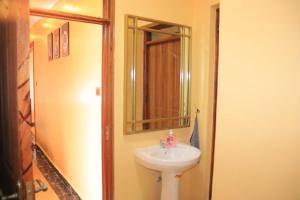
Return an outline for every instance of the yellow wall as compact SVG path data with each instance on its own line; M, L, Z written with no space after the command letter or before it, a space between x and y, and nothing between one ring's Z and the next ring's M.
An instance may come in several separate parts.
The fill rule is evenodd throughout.
M220 61L216 151L213 200L295 200L300 199L300 144L300 127L299 123L300 115L300 61L299 57L300 53L300 0L255 0L247 1L221 0Z
M220 66L219 77L219 92L217 128L216 159L213 199L227 200L268 199L276 200L289 199L293 200L299 198L299 176L300 164L297 153L300 147L296 144L299 139L299 113L299 103L300 98L295 88L299 83L299 35L299 2L295 0L262 1L256 0L244 1L222 0L221 5ZM182 179L181 194L181 200L206 200L208 193L208 184L210 168L211 126L212 75L214 71L211 67L212 47L211 27L212 23L212 9L217 4L218 0L189 0L185 1L173 0L160 1L116 0L115 51L115 100L114 105L115 161L115 200L150 200L159 199L161 184L155 182L158 173L144 168L135 163L133 152L136 148L159 143L160 138L166 135L167 131L154 132L127 136L123 135L123 107L124 98L123 94L124 66L124 14L133 14L192 26L193 31L192 68L192 112L197 107L201 109L201 142L203 154L199 165L185 174ZM65 83L56 75L57 71L69 78L70 69L60 68L42 67L43 77L40 81L47 80L50 76L63 88ZM41 114L46 115L48 108L54 109L60 106L65 110L71 105L83 105L83 103L65 103L71 100L63 98L62 105L44 106L51 103L51 98L41 99L39 103ZM79 133L85 132L83 127L81 131L70 130L77 134L68 153L77 152L79 144L88 144L89 137ZM191 132L191 128L175 130L178 140L187 143ZM79 151L78 154L61 160L82 160L84 153ZM49 89L37 91L48 95L56 91L52 85L48 84ZM86 179L79 175L74 178L78 188L85 184L79 182ZM68 166L70 171L84 171L83 166ZM61 134L57 143L62 148L67 142L67 137L62 139ZM84 199L88 193L78 190ZM46 120L57 119L57 115L52 115ZM59 124L63 130L68 130L68 126ZM53 148L55 152L64 156L59 149ZM82 98L83 102L87 102L89 98ZM52 120L53 126L57 124ZM47 141L54 144L52 140Z
M193 128L196 107L201 108L201 137L202 153L200 164L182 176L182 182L180 194L182 200L193 200L208 199L208 189L210 154L210 134L207 133L209 128L206 124L209 109L207 105L208 79L208 72L207 67L209 63L209 58L208 60L210 43L209 38L209 20L210 6L204 2L200 2L191 0L184 1L174 0L167 0L163 1L159 0L148 1L134 0L116 0L115 43L115 86L114 119L115 133L114 146L115 156L114 160L115 164L115 200L155 200L160 198L160 191L161 183L156 183L155 181L159 173L144 168L138 165L134 159L134 150L139 147L143 147L149 145L158 144L160 139L167 135L167 131L151 132L133 135L123 135L123 107L124 97L123 93L124 73L124 21L125 14L131 14L156 19L178 23L192 26L193 35L192 54L192 126ZM178 141L188 143L192 128L187 128L183 129L175 129ZM202 27L201 23L205 21L200 18L208 16L206 24ZM203 4L206 7L199 7ZM201 14L203 10L206 14ZM205 79L201 83L201 78ZM195 5L199 6L196 9Z
M201 143L202 146L205 151L201 161L200 171L200 175L191 174L194 178L190 184L186 184L184 187L188 188L192 186L194 190L198 191L197 196L192 196L191 200L209 200L209 188L211 168L211 158L212 138L213 116L214 86L214 64L214 55L215 57L214 46L215 16L216 10L219 6L219 0L193 0L193 40L192 44L193 48L193 68L192 72L194 92L195 103L199 104L201 112L202 126Z
M44 19L37 24L32 28L31 33L34 37L34 54L35 79L37 83L35 94L37 143L42 147L54 164L75 189L83 199L101 199L101 121L101 97L97 97L95 93L95 88L101 84L101 51L102 47L101 40L102 29L96 25L70 22L70 56L62 58L49 62L47 56L47 35L54 29L61 26L64 22L55 20L46 20ZM45 22L51 23L52 27L48 28L42 27Z

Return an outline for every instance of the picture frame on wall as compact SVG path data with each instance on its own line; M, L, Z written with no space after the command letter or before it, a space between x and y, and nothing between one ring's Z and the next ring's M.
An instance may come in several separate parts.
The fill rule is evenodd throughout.
M58 59L60 56L60 28L56 29L53 33L53 59Z
M62 25L61 30L61 56L64 57L69 56L69 47L70 43L69 38L69 22L66 22L66 23Z
M53 59L53 33L49 33L48 36L48 61L52 61Z

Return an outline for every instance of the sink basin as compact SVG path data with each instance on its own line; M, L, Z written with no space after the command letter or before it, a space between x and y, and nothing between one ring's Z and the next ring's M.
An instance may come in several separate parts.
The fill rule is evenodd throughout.
M166 172L180 173L196 164L199 161L201 152L196 148L189 145L183 144L177 144L176 147L168 148L163 148L159 145L149 146L151 147L140 148L135 151L136 161L147 168L159 171Z
M136 149L135 153L136 161L143 166L150 169L160 171L162 174L162 189L161 200L178 200L179 184L179 175L183 172L187 170L195 165L199 162L201 151L198 149L189 145L179 143L175 147L167 148L163 148L159 145L155 145L143 148Z

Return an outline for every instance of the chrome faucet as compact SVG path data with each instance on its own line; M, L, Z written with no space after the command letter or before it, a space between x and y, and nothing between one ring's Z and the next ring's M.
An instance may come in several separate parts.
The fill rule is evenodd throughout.
M160 139L160 147L162 148L166 148L167 146L166 141L164 139Z

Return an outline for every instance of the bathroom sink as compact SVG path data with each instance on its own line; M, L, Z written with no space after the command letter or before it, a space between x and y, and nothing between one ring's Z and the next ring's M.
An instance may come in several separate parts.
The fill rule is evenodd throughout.
M195 165L199 161L201 153L199 149L196 148L189 145L179 143L174 147L167 148L163 148L159 145L155 145L143 148L140 148L135 151L135 154L137 162L147 168L163 172L167 172L180 173L185 170Z
M198 163L200 159L201 151L198 149L189 145L178 143L176 147L164 148L159 145L155 145L143 148L136 149L135 153L136 161L143 166L150 169L160 171L161 173L162 181L161 200L179 200L179 179L181 174Z

